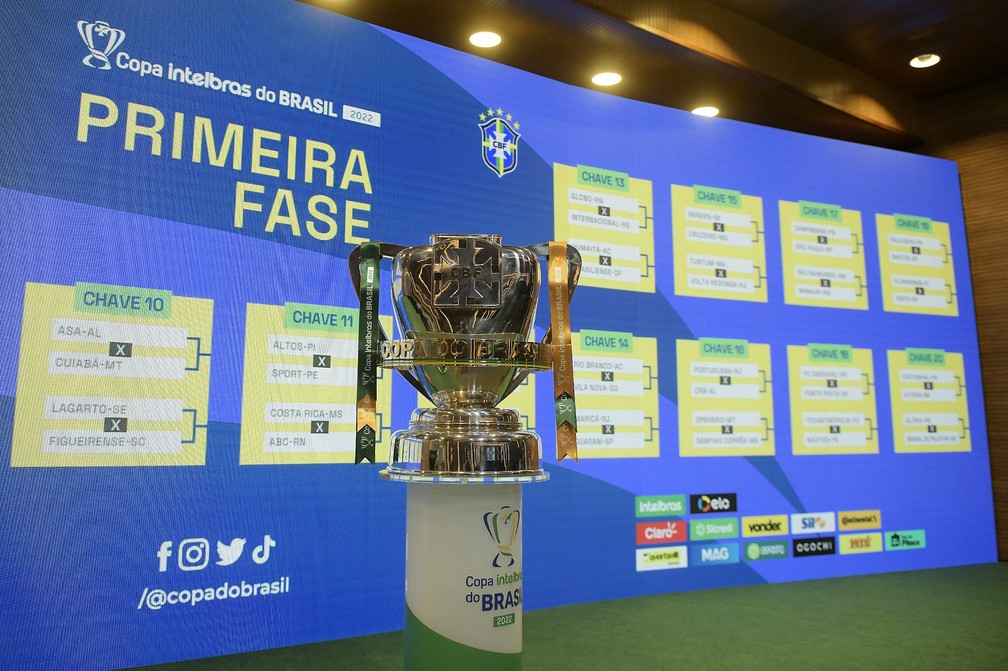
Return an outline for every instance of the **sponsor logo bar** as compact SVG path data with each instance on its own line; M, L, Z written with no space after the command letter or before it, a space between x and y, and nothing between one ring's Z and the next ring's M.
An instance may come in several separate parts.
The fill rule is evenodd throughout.
M690 512L696 514L705 514L729 512L733 512L737 511L737 495L734 493L721 493L719 494L694 494L690 495Z
M690 562L696 565L725 564L739 563L739 548L738 543L728 543L726 544L711 544L691 545L689 549L690 551Z
M881 552L883 547L881 532L873 532L862 534L843 534L839 536L840 554L855 554L877 552Z
M690 520L690 540L712 540L728 538L735 538L739 536L738 518L730 517L723 518L712 518L706 519Z
M838 513L839 523L839 528L841 531L866 529L877 529L881 528L881 510L860 510L858 511L842 511Z
M683 519L663 522L642 522L636 524L636 541L638 545L687 541L687 524Z
M685 495L674 495L637 496L635 504L636 510L636 517L664 517L682 515L686 514L686 506Z
M817 534L832 533L836 531L836 514L833 512L811 512L807 513L798 513L790 515L791 534L796 535Z
M913 530L890 531L885 533L885 550L907 550L924 549L926 546L926 539L925 530L921 529Z
M836 538L832 536L827 537L805 538L792 539L792 553L794 557L803 557L825 555L832 555L836 554Z
M786 541L753 541L744 544L744 552L746 561L757 561L762 560L788 558L789 554L788 545Z
M686 546L682 545L639 549L636 550L636 572L658 570L675 569L688 567L688 556Z
M789 531L787 515L774 515L770 516L743 516L741 524L743 537L747 537L787 535Z

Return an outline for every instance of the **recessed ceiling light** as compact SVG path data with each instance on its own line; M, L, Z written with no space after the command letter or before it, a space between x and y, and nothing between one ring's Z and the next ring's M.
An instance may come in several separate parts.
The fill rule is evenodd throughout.
M618 83L622 80L622 76L618 73L614 72L602 72L595 74L592 78L592 83L598 86L612 86Z
M713 117L718 115L720 110L716 107L712 106L702 106L691 110L692 114L705 117Z
M502 39L500 35L496 33L488 31L482 31L471 34L469 38L470 43L478 47L485 48L489 48L497 46L501 43Z
M909 61L910 66L916 68L927 68L936 65L941 59L938 54L927 53L919 55Z

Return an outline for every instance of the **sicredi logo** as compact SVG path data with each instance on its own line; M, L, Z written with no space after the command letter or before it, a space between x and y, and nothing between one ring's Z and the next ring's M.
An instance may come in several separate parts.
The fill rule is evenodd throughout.
M694 545L690 546L690 562L695 565L729 564L739 562L739 550L738 543L729 543L725 544L708 544Z
M835 537L825 537L792 539L792 553L794 557L803 557L823 555L832 555L836 554L836 541Z
M860 511L842 511L838 513L839 521L839 529L842 531L850 530L873 529L877 529L881 527L881 510L862 510Z
M737 511L737 495L733 493L722 493L720 494L694 494L690 496L690 512L700 514L704 514L728 512L733 512Z
M776 515L774 516L746 516L742 517L742 536L747 537L788 535L788 515Z
M663 517L681 515L686 514L686 508L685 495L678 495L636 496L636 517Z
M833 512L810 512L808 513L798 513L790 515L791 534L796 535L819 534L836 532L836 514Z
M636 572L646 571L684 568L688 567L688 556L686 546L665 546L663 547L636 549Z
M788 547L786 541L755 541L744 544L746 561L754 561L785 558L789 557Z
M687 525L685 521L679 520L661 522L644 522L636 524L636 540L638 545L677 542L687 540Z
M915 530L908 530L885 532L885 550L907 550L924 549L926 546L926 539L925 530L921 529Z
M738 518L716 518L696 520L690 520L690 540L712 540L738 537Z
M855 554L877 552L882 552L882 534L878 532L862 534L843 534L839 536L840 554Z

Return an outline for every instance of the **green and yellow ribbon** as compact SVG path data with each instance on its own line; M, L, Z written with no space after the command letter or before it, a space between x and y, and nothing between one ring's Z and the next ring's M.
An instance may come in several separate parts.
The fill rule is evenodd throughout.
M380 244L369 242L361 244L358 351L356 421L355 452L355 465L365 460L375 464L375 445L377 438L377 417L376 412L378 353L381 332L378 317L380 258Z
M569 456L578 461L576 439L577 427L572 346L570 327L567 246L564 242L550 241L547 261L548 283L553 349L554 390L557 434L557 461Z

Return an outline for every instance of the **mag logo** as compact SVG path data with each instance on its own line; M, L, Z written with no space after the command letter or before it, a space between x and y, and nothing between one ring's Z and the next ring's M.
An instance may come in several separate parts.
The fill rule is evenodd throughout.
M798 513L790 515L791 534L796 535L821 534L836 532L836 514L833 512L810 512L808 513Z
M734 493L722 493L720 494L694 494L690 496L690 512L696 514L706 514L728 512L733 512L737 511L737 495Z
M710 544L694 545L690 546L690 561L695 565L707 565L739 563L739 548L738 543L728 543L726 544Z

